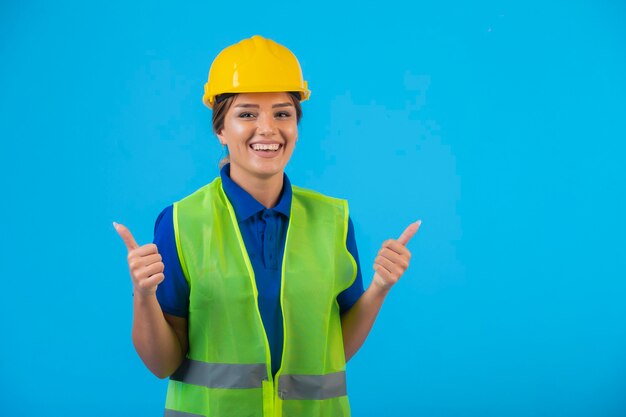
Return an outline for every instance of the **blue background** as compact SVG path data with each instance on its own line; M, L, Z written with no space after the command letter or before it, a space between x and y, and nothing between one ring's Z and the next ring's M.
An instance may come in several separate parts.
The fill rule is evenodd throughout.
M132 307L125 248L110 222L126 223L140 243L149 243L158 211L216 177L221 151L210 127L211 112L200 102L211 59L224 47L257 33L276 40L296 52L313 94L305 104L298 147L287 170L293 183L350 200L366 283L370 282L372 260L383 240L397 236L412 220L423 219L422 227L409 246L413 254L412 265L387 300L367 343L347 367L354 416L626 416L626 275L625 271L626 5L620 1L554 2L439 2L418 3L389 0L378 4L231 2L58 2L4 1L0 7L0 160L2 197L0 414L8 416L162 416L166 384L149 373L134 351L130 338Z

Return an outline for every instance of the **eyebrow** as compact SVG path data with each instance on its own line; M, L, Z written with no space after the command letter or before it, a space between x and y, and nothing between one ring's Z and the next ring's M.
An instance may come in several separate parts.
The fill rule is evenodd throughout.
M292 107L294 103L287 102L283 102L285 103L280 103L272 105L272 108L287 107ZM234 107L249 108L259 108L259 106L255 104L251 104L241 103L242 104L238 104Z

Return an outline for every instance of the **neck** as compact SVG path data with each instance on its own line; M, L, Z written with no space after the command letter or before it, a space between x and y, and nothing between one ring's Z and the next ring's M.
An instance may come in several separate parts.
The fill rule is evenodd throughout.
M272 208L278 203L279 197L283 187L283 172L278 173L268 177L257 177L247 174L231 163L230 172L230 179L241 187L266 208Z

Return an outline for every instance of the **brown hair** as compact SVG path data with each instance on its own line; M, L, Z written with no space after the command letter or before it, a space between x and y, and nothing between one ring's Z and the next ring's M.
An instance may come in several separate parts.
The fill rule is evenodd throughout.
M214 102L212 120L213 132L217 135L223 128L226 114L234 101L237 94L223 94L216 97ZM300 122L302 115L302 109L300 101L300 93L289 92L295 108L297 124ZM220 160L219 167L220 169L226 164L230 162L228 154Z

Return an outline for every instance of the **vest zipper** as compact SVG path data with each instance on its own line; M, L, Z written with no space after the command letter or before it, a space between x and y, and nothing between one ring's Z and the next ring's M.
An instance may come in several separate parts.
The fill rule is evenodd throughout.
M276 410L276 391L277 385L272 375L271 360L271 356L268 338L262 319L258 303L258 290L256 284L256 280L253 268L238 225L234 209L226 197L225 202L229 212L232 223L236 232L237 239L244 258L244 262L247 268L253 292L255 309L257 314L257 318L262 330L265 349L265 358L267 373L267 380L262 383L264 409L263 413L265 417L273 417L277 415ZM265 392L270 389L272 392ZM271 404L266 404L267 401Z
M276 374L274 385L275 393L275 412L274 417L282 417L282 408L280 405L280 401L285 397L285 393L279 390L279 378L282 373L285 362L285 355L286 345L288 338L288 330L286 324L286 315L284 307L285 270L287 249L290 239L291 221L293 214L293 200L292 202L288 223L285 242L283 252L281 270L280 304L283 323L283 342L280 367Z

